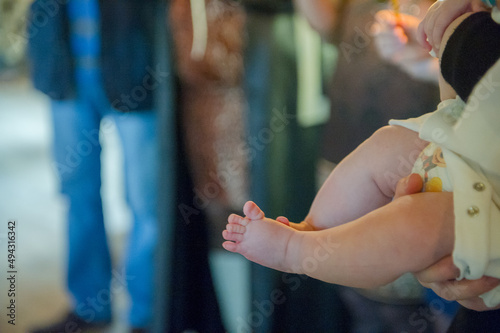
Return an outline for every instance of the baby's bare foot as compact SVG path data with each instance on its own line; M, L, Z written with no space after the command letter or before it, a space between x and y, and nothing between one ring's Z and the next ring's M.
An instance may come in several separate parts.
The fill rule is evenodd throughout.
M246 230L246 227L251 220L260 220L264 219L265 215L263 211L252 201L248 201L243 207L243 211L247 217L243 217L236 214L231 214L228 218L228 223L226 226L226 230L222 232L223 238L227 241L222 244L225 249L232 252L239 252L239 244L244 238L244 234Z
M225 240L222 245L224 249L241 254L252 261L270 268L286 271L289 269L284 264L289 240L296 230L285 225L288 221L285 217L278 221L266 218L264 212L253 202L249 201L244 206L243 210L245 217L240 216L236 214L231 214L228 218L228 223L222 234Z

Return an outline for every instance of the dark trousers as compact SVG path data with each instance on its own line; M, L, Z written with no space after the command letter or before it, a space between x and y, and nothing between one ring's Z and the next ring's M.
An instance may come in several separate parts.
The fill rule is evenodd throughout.
M479 312L469 310L463 307L461 307L458 312L453 321L447 333L461 333L484 332L491 333L500 332L500 310L498 310Z

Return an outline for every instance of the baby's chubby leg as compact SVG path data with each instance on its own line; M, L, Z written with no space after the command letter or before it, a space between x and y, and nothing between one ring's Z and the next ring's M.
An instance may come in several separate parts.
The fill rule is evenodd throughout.
M222 244L225 249L231 252L240 253L248 259L264 266L283 271L291 271L287 264L286 255L290 240L296 232L293 228L288 227L283 221L279 222L275 220L266 218L264 212L253 202L250 201L245 204L244 209L245 217L233 214L228 217L228 223L223 233L223 237L226 241Z

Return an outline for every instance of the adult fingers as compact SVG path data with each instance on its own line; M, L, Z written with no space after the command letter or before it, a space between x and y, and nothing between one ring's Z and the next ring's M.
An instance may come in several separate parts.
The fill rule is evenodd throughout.
M417 31L416 38L419 44L428 51L431 51L432 47L430 43L427 40L427 36L425 30L425 23L423 20L418 26Z
M402 196L407 195L413 194L421 192L423 184L422 177L418 174L410 174L410 175L399 180L395 191L394 200Z
M479 297L476 297L471 299L465 300L459 300L458 303L467 308L471 310L478 311L488 311L493 310L500 309L500 305L497 306L492 308L488 307L485 305L483 300Z
M431 50L434 46L433 35L434 26L436 21L440 15L441 7L443 2L438 1L433 4L429 9L425 17L420 24L419 29L422 25L423 33L424 43L423 45L429 45Z
M422 271L415 273L416 278L422 283L426 283L443 282L456 279L460 273L459 269L453 264L453 260L451 256L447 256L431 266Z
M424 287L430 288L439 296L447 300L465 301L469 301L473 302L473 299L489 291L499 285L500 280L486 276L476 280L453 280L445 282L423 283Z

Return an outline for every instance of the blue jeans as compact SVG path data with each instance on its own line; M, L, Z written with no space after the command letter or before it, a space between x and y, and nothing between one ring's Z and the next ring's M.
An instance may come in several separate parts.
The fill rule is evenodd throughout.
M51 102L53 119L55 167L60 178L62 192L67 200L68 208L68 260L67 281L75 312L86 321L91 322L111 321L111 301L116 292L127 288L130 296L131 304L129 324L134 327L148 327L152 320L153 297L154 252L157 241L157 178L158 166L156 113L152 111L121 113L112 109L101 90L94 87L87 90L84 97L73 100ZM126 199L131 211L133 225L129 235L127 252L125 256L124 269L113 269L111 262L103 218L100 190L101 184L101 147L98 136L107 129L99 127L104 116L111 118L116 124L123 148Z

